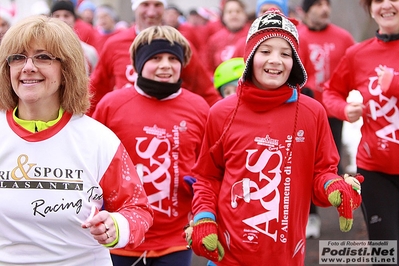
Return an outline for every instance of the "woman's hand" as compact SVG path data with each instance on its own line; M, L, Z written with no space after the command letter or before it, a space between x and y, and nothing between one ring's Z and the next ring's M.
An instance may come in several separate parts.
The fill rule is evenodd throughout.
M93 215L90 215L88 219L82 224L82 228L88 228L93 236L98 242L100 244L105 245L113 242L116 238L116 230L115 226L114 221L111 217L110 213L107 211L100 211L99 213L97 208Z

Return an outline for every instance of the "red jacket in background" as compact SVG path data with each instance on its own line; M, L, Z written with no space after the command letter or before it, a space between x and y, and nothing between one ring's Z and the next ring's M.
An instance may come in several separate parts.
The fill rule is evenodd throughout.
M350 33L346 30L330 23L324 30L317 31L311 30L304 24L302 24L298 27L299 39L299 55L302 62L308 75L308 79L305 86L312 90L314 94L314 98L320 102L322 102L322 94L324 82L328 80L341 59L344 55L347 48L355 44L355 41Z
M250 25L247 23L242 29L236 32L232 32L225 27L224 27L215 33L208 39L206 47L203 52L205 57L206 67L210 74L214 75L213 74L216 68L223 62L232 58L237 57L244 57L245 42L248 32Z
M77 18L74 25L74 30L78 36L80 40L94 47L96 47L95 45L97 41L97 32L92 26L92 25L86 22L81 19Z

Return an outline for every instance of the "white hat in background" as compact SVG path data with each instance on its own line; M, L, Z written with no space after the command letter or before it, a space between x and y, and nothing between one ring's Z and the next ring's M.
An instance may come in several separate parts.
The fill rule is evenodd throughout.
M132 10L134 10L142 3L147 1L149 0L131 0L132 4ZM158 0L158 2L160 2L165 6L163 7L167 7L167 1L165 0Z
M3 8L0 8L0 17L10 25L12 24L12 21L13 17L11 13L7 10Z
M36 2L32 4L31 9L31 15L44 15L49 16L50 14L50 10L49 6L46 1L42 0L38 1L36 1Z

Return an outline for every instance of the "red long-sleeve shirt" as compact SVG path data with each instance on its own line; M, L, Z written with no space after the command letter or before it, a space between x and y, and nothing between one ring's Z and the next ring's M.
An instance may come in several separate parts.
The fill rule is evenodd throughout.
M281 104L273 108L268 107L275 104L273 99L268 99L255 93L263 91L252 87L253 93L249 98L242 97L236 113L232 110L236 107L240 90L247 89L253 85L239 86L237 94L227 97L211 107L206 127L204 141L198 163L193 170L198 181L194 184L193 214L209 212L215 215L218 226L219 239L226 250L224 258L218 265L240 266L255 265L304 265L304 250L306 241L305 232L312 194L314 203L319 206L331 206L324 191L324 185L326 181L337 177L336 172L339 158L329 126L325 110L319 102L306 96L299 97L299 102ZM214 146L219 139L220 143Z
M154 211L154 223L145 236L145 242L135 249L113 250L111 253L128 256L141 256L144 251L148 251L147 256L152 257L186 249L186 240L181 236L183 227L188 223L191 212L192 191L182 178L187 175L192 176L191 169L198 157L203 137L205 123L209 108L206 102L199 96L186 90L182 89L175 95L170 96L166 99L160 100L138 93L134 87L121 89L107 94L99 103L93 117L111 129L121 140L136 166L139 174L142 178L144 188Z
M376 37L350 47L334 72L329 82L326 86L323 95L323 102L327 109L330 115L342 120L347 120L345 112L345 108L347 104L346 100L350 91L355 90L359 91L363 99L363 124L361 128L361 139L357 149L356 162L357 166L368 171L377 171L395 175L399 174L399 165L396 158L399 151L399 105L398 101L399 95L399 78L398 74L399 68L399 40L386 42L379 40ZM384 65L395 70L394 77L388 90L385 94L378 84L378 77L376 69L380 65Z

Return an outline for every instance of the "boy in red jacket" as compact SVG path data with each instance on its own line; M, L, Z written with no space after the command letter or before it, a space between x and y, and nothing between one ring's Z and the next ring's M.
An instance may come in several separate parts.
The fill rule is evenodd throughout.
M99 103L93 117L111 129L121 140L136 166L137 172L142 179L144 188L154 211L154 223L145 236L145 242L134 250L124 249L115 249L111 251L114 266L137 265L189 266L191 262L192 252L186 247L186 243L181 236L181 230L187 223L191 215L192 189L186 183L184 177L192 175L191 170L198 157L203 137L206 119L209 109L207 102L200 96L181 87L181 69L190 61L191 51L188 41L175 29L169 26L152 26L140 32L131 46L130 51L134 69L138 76L135 85L108 93Z
M306 240L305 233L311 198L316 205L325 207L334 206L338 208L340 229L345 232L351 229L353 221L352 211L361 204L361 196L337 172L339 157L329 126L325 109L319 102L309 97L300 96L299 90L305 84L307 76L298 54L298 36L296 25L276 9L271 9L254 21L248 33L244 58L246 65L235 95L225 98L212 106L208 118L201 153L193 171L195 177L193 207L194 220L191 245L194 252L215 262L218 266L273 265L304 265L305 244ZM359 181L352 178L359 186L363 176L359 176Z

